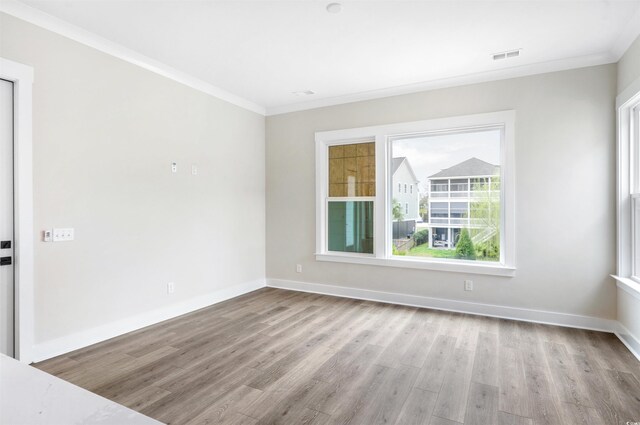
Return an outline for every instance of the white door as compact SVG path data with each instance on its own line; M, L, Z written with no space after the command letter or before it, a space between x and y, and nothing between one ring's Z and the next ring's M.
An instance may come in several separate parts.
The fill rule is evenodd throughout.
M0 78L0 353L14 357L14 351L14 220L13 150L14 140L13 119L13 83Z

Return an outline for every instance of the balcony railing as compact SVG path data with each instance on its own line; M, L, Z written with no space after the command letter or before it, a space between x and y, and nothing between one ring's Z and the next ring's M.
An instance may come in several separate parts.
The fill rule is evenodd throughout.
M476 227L482 227L486 224L486 220L482 219L474 218L458 218L450 217L452 218L436 217L430 217L429 224L439 224L451 226Z

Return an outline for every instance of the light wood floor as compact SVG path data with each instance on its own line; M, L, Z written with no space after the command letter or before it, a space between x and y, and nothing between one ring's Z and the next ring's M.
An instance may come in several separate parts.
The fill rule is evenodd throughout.
M613 334L595 332L346 299L272 289L265 289L35 365L39 368L168 424L420 424L445 425L570 424L611 425L640 420L640 364Z

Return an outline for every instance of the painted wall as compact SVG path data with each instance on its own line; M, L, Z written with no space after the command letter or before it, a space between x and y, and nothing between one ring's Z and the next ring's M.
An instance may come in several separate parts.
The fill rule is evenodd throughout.
M615 269L615 127L616 65L606 65L568 71L431 91L271 116L267 118L267 278L299 281L550 311L612 319L616 317L616 289L609 276ZM314 261L315 240L314 132L498 111L516 109L517 276L513 278ZM474 279L474 292L463 292L463 279ZM303 274L295 273L295 263L303 264Z
M57 227L75 227L75 241L60 243L35 242L35 337L38 344L103 327L135 316L164 309L246 283L264 280L265 266L265 192L264 117L232 105L105 54L9 16L0 13L0 56L35 67L33 148L35 231ZM175 294L167 295L167 282L175 282ZM179 171L172 175L170 163L176 161ZM197 164L197 175L191 175L191 164Z
M638 37L631 45L619 61L618 66L618 93L620 93L632 83L640 77L640 37Z
M640 296L634 297L628 292L618 289L617 319L628 331L633 338L635 338L636 348L640 346ZM623 56L618 64L618 94L622 93L629 86L636 81L636 87L640 87L638 81L640 81L640 37L638 37Z

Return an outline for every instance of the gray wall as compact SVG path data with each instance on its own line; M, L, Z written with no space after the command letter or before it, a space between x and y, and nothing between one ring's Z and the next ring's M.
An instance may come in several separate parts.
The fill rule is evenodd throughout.
M35 242L35 278L36 344L172 305L239 284L264 278L265 263L264 222L264 117L199 92L148 71L9 16L0 13L0 56L35 67L33 149L35 229L39 237L41 230L54 227L75 227L75 241L60 243ZM166 283L175 281L175 294L167 296ZM171 174L170 162L177 161L180 172ZM199 166L198 176L190 175L191 162Z
M640 37L638 37L631 45L620 60L618 64L618 93L620 93L639 77L640 77Z
M616 64L418 93L267 117L267 278L294 280L384 291L578 314L610 319L616 317L616 289L609 276L615 269L615 142L614 100L616 93ZM516 109L517 277L511 278L338 263L316 262L314 258L315 235L314 132L505 110ZM463 292L463 280L470 277L476 282L474 292ZM303 264L303 274L295 273L295 263Z

